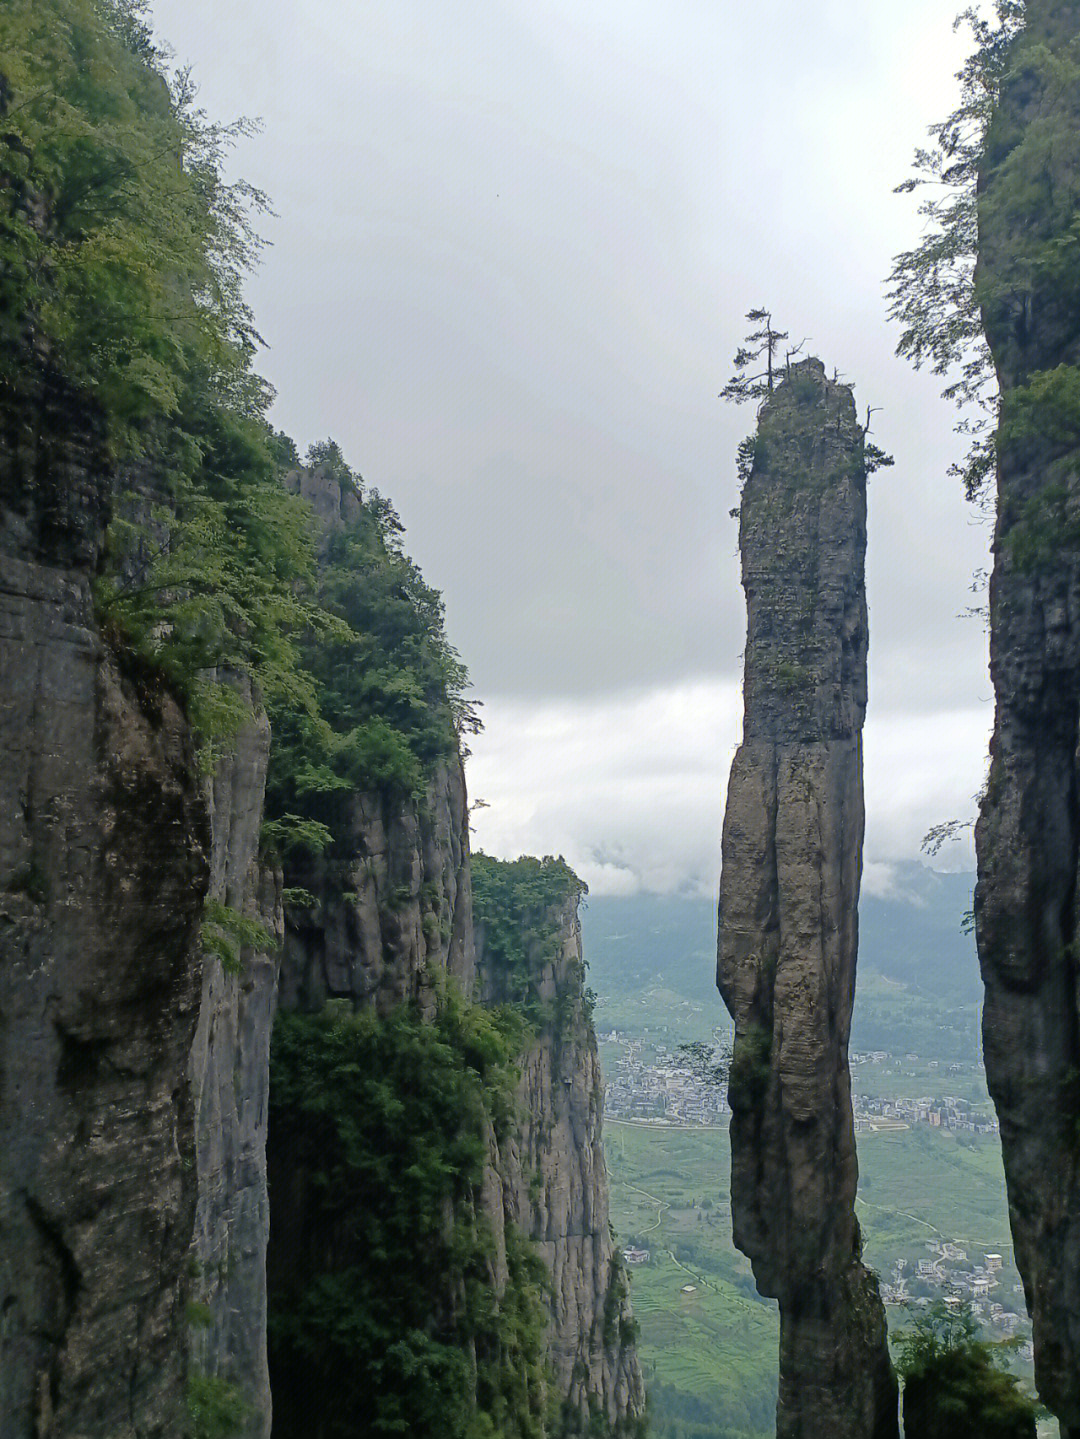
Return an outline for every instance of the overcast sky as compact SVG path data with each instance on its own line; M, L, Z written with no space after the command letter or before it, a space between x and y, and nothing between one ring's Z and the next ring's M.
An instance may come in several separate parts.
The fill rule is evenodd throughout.
M992 714L982 623L963 618L973 571L985 565L990 533L945 473L958 451L938 382L897 360L883 292L891 257L919 235L912 198L893 195L930 123L951 109L964 45L942 0L879 7L860 0L476 0L460 6L436 0L155 0L157 30L193 70L211 116L260 115L264 131L238 151L239 171L269 192L278 215L262 225L271 246L248 291L267 345L260 366L279 392L273 418L302 446L331 434L367 480L392 498L407 527L409 549L446 600L449 634L470 668L488 725L469 762L477 844L499 854L562 851L597 891L716 889L723 787L740 728L739 672L745 625L736 549L734 448L754 417L718 401L749 308L767 304L781 326L855 384L858 404L878 406L873 436L897 461L870 481L871 705L866 739L869 874L882 884L890 860L913 858L929 824L973 812Z

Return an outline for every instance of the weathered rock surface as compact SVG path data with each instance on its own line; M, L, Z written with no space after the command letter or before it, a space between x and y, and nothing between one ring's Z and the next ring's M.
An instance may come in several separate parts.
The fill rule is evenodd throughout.
M342 828L349 837L331 858L297 856L290 865L289 884L306 889L317 900L313 907L290 909L280 980L280 1002L283 1008L320 1009L328 999L349 999L359 1005L371 1004L383 1015L404 1000L418 1000L426 1012L434 1009L434 987L441 973L451 974L466 994L473 988L475 957L468 859L468 811L463 764L457 755L436 768L421 798L388 803L383 794L351 794ZM338 530L360 518L360 503L354 491L325 469L291 471L284 485L312 506L325 543Z
M531 963L535 997L557 1018L543 1026L526 1053L516 1097L521 1122L516 1136L493 1152L489 1208L502 1215L534 1242L551 1275L549 1351L553 1386L561 1401L559 1436L586 1434L592 1415L602 1417L605 1435L635 1435L644 1413L645 1393L635 1343L636 1333L621 1256L609 1227L607 1175L602 1142L603 1088L594 1030L584 1011L584 971L577 897L570 897L550 912L535 917L535 928L554 937L547 954L535 945ZM497 961L485 953L483 926L478 926L477 947L481 995L495 1003L503 998Z
M1041 1399L1060 1417L1063 1435L1080 1436L1080 963L1077 950L1080 855L1080 454L1073 418L1057 415L1048 406L1027 433L1004 438L998 449L998 510L991 589L991 670L997 701L991 768L977 829L978 877L975 908L978 945L986 993L982 1034L989 1087L999 1116L1015 1253L1033 1323L1036 1379ZM1025 35L1018 41L988 137L980 181L979 275L984 323L1000 382L1003 421L1009 421L1014 394L1038 373L1080 365L1080 288L1072 265L1072 285L1027 260L1034 246L1068 240L1080 202L1080 174L1073 143L1080 118L1078 88L1029 58L1040 46L1063 58L1080 35L1080 11L1075 3L1028 0ZM1045 167L1019 194L1011 170L1015 149L1029 132L1034 135Z
M425 1011L433 1011L438 975L449 972L467 993L473 982L475 960L468 862L468 819L464 772L457 758L437 768L422 799L389 804L378 793L349 796L348 844L345 858L297 860L289 874L290 883L308 890L317 900L313 907L290 910L281 971L280 1003L284 1008L320 1009L328 999L349 999L385 1014L402 1001L417 1000Z
M114 486L91 429L74 427L68 398L43 385L33 404L5 414L0 443L0 1027L0 1439L176 1439L188 1430L184 1385L189 1372L225 1379L246 1401L245 1439L267 1439L271 1420L266 1337L268 1047L281 970L282 1003L312 1009L338 997L385 1012L410 999L431 1012L447 974L468 994L476 983L465 783L459 758L438 767L423 798L394 805L374 795L352 795L348 853L289 877L312 891L316 905L292 912L281 954L242 951L235 975L198 944L206 897L282 936L282 875L258 858L270 737L264 717L250 723L209 780L199 778L184 713L155 675L122 671L96 624L92 591ZM580 935L572 906L554 919L562 937L537 984L563 1014L563 1029L541 1035L527 1057L519 1094L525 1119L519 1139L501 1150L492 1129L483 1217L504 1257L507 1221L534 1236L552 1272L552 1370L566 1405L561 1434L576 1435L595 1419L611 1434L631 1433L644 1404L624 1283L614 1264L599 1127L602 1105L594 1036L582 1010ZM329 527L349 521L357 500L335 481L304 471L291 478Z
M186 1329L183 1280L195 1205L193 1109L184 1076L198 1009L196 941L207 877L208 829L185 722L176 704L151 676L121 674L95 624L90 585L108 519L109 481L103 458L64 392L44 379L34 393L4 413L0 450L0 1164L0 1434L5 1439L171 1439L183 1431Z
M866 529L864 442L850 389L828 381L819 360L796 364L760 411L754 465L742 496L740 539L748 613L744 735L731 772L724 822L717 982L737 1028L730 1083L734 1242L751 1260L759 1291L779 1300L781 1319L778 1439L883 1439L897 1434L897 1391L888 1356L884 1313L875 1279L861 1264L861 1239L854 1213L857 1171L847 1055L857 950L857 911L864 826L861 739L866 700L867 619L864 584Z
M222 1379L236 1388L245 1404L244 1439L266 1439L270 1432L271 1404L266 1348L266 1252L269 1230L266 1154L270 1036L275 1008L279 954L238 947L238 973L229 972L215 954L204 962L199 1019L188 1065L196 1119L197 1200L191 1262L192 1293L203 1312L191 1332L191 1358L197 1373ZM211 832L209 897L262 926L279 943L283 932L280 875L258 859L270 734L266 716L260 714L239 735L207 784Z

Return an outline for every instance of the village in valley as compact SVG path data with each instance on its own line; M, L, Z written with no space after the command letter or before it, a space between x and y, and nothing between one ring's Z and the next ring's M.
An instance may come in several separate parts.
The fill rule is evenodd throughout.
M725 1084L704 1081L678 1046L646 1035L631 1036L614 1028L599 1035L606 1082L605 1120L659 1130L700 1130L726 1128L730 1115ZM887 1306L925 1306L940 1298L950 1307L966 1303L997 1339L1016 1339L1019 1360L1031 1362L1031 1342L1022 1289L1011 1263L998 1253L981 1253L967 1243L939 1236L924 1241L925 1257L896 1254L880 1276L882 1298ZM939 1076L943 1088L967 1088L968 1065L921 1060L913 1053L896 1057L883 1050L851 1053L856 1131L865 1134L899 1132L922 1126L963 1136L992 1135L998 1126L987 1101L950 1093L909 1097L895 1092L905 1073L916 1072L924 1080ZM631 1269L651 1263L653 1255L645 1244L626 1244L623 1259ZM870 1081L862 1087L887 1088L892 1093L859 1093L860 1077ZM720 1051L724 1041L719 1031L714 1036Z
M659 1124L716 1125L730 1114L724 1086L702 1080L678 1048L612 1030L600 1036L606 1082L605 1118ZM893 1075L893 1065L918 1063L920 1056L909 1054L900 1062L884 1051L851 1054L856 1132L910 1127L918 1124L972 1134L995 1134L998 1124L988 1105L954 1094L927 1095L916 1097L858 1093L859 1073ZM943 1081L964 1071L964 1066L930 1060L927 1069L939 1072Z

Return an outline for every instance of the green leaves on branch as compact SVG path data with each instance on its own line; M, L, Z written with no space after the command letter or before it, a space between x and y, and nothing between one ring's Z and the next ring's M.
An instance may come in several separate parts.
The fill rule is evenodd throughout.
M189 75L170 71L141 19L144 7L132 0L6 0L0 12L0 166L4 181L0 206L0 380L18 389L28 350L47 359L101 407L115 451L140 448L140 428L149 418L178 411L189 371L203 365L225 390L243 388L246 361L257 339L239 285L260 248L248 216L266 202L253 187L223 179L223 163L231 143L252 128L246 123L211 125L197 105Z
M232 1436L240 1434L245 1423L250 1417L250 1411L237 1386L220 1377L193 1373L188 1380L187 1403L190 1422L189 1439L228 1439Z
M526 1034L521 1018L508 1011L487 1012L448 993L433 1024L405 1005L381 1020L373 1011L278 1015L273 1036L269 1151L272 1206L299 1219L291 1234L287 1262L272 1266L269 1300L270 1359L276 1409L286 1426L305 1419L312 1391L320 1394L323 1439L351 1436L362 1413L365 1433L452 1439L542 1439L546 1274L533 1251L510 1226L506 1235L506 1284L502 1291L491 1281L496 1262L494 1235L479 1212L490 1125L500 1132L512 1121L517 1058Z
M913 1326L895 1340L900 1350L896 1369L904 1384L903 1409L906 1432L927 1439L1035 1439L1038 1405L1021 1390L1017 1378L1006 1372L1007 1356L1015 1342L992 1343L980 1338L980 1326L968 1302L950 1305L940 1300L926 1309L913 1311Z
M204 904L204 916L200 933L201 944L204 950L217 955L227 973L235 975L241 973L241 951L245 948L262 954L277 950L276 937L260 923L219 901L208 898Z
M1055 372L1025 374L1025 348L1034 318L1073 313L1080 300L1080 186L1080 59L1073 46L1054 50L1026 29L1023 0L997 0L991 20L969 8L956 22L970 26L976 47L960 72L961 102L949 118L932 128L933 145L915 154L916 175L898 188L902 192L928 187L919 211L928 224L917 247L896 257L890 280L891 314L903 327L897 352L949 379L944 393L964 411L958 430L968 439L968 455L950 471L962 479L969 499L982 496L993 477L1000 448L1022 438L1024 422L1048 422L1049 444L1080 428L1080 412L1063 390L1076 384ZM998 415L997 381L988 336L1010 390L1007 410ZM1022 86L1023 103L1001 105L1008 86Z
M785 351L781 361L782 348L789 337L788 332L779 332L773 328L771 313L762 307L749 311L746 318L754 327L738 348L734 360L734 374L721 392L720 398L740 404L752 399L761 400L771 393L778 377L797 351Z

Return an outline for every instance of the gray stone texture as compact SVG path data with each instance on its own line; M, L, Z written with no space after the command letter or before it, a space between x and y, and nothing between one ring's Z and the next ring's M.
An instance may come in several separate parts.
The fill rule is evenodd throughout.
M489 1162L478 1204L495 1242L493 1276L497 1289L506 1284L505 1227L508 1220L534 1241L552 1276L550 1344L553 1382L565 1405L566 1436L583 1433L594 1410L611 1434L629 1433L644 1409L644 1385L630 1333L630 1303L611 1263L617 1250L608 1227L608 1187L601 1140L602 1088L593 1026L584 1018L580 928L574 901L546 920L559 936L554 959L536 958L539 997L554 1004L561 994L562 1030L544 1029L525 1056L518 1092L521 1132L510 1142L489 1134ZM317 1010L329 999L344 999L385 1012L411 1000L432 1014L443 978L449 974L463 992L490 1003L501 1000L497 976L482 963L483 933L474 933L469 865L468 808L463 768L457 758L436 769L421 800L389 804L378 794L353 795L345 856L294 863L288 881L311 891L317 903L288 913L280 986L281 1006ZM356 499L329 474L305 470L290 475L286 485L309 501L328 532L356 517ZM274 1229L284 1245L297 1217L284 1212L291 1191L284 1174L275 1195Z
M317 1010L330 998L372 1005L383 1015L405 1000L417 1000L425 1012L433 1013L440 974L450 973L466 993L471 988L475 964L468 857L468 819L464 772L459 758L437 768L422 799L388 803L382 795L359 793L350 797L348 857L297 862L289 872L290 883L307 889L316 899L314 907L290 910L282 962L280 1000L283 1007Z
M754 462L741 499L740 543L748 613L744 734L731 771L724 821L717 982L737 1027L730 1081L733 1227L736 1245L750 1257L759 1291L779 1301L781 1319L778 1439L896 1439L897 1391L888 1356L885 1319L875 1279L861 1264L861 1238L854 1212L857 1171L847 1055L857 955L857 912L864 826L861 739L866 702L867 617L864 582L866 499L863 441L850 388L828 381L820 361L795 364L760 409Z
M338 997L386 1011L409 999L431 1013L447 973L469 994L476 978L464 773L458 757L438 769L422 799L390 805L376 795L353 796L349 856L303 875L317 902L282 919L282 876L258 858L270 733L260 709L210 778L199 778L184 713L157 675L120 667L95 618L92 591L115 483L94 431L60 389L42 376L35 391L0 413L0 1238L0 1439L178 1439L188 1431L184 1385L190 1369L237 1384L248 1406L243 1439L267 1439L272 1419L265 1351L268 1209L265 1155L269 1041L281 973L282 1003L312 1008ZM536 1237L553 1271L553 1368L575 1415L597 1408L612 1425L640 1414L644 1399L632 1343L611 1342L630 1314L611 1270L595 1041L581 1014L580 934L568 909L559 956L543 979L544 991L573 988L570 1037L543 1036L528 1057L519 1094L527 1118L519 1144L501 1155L493 1133L483 1202L502 1256L508 1216ZM285 939L280 953L242 952L237 975L199 948L204 899L209 896ZM353 517L357 500L327 476L301 471L289 479L329 528Z
M90 425L59 385L27 369L28 392L0 414L0 1020L0 1436L4 1439L170 1439L183 1431L186 1338L184 1276L195 1203L193 1108L184 1076L198 1009L196 941L207 877L208 826L183 715L155 676L119 670L95 623L90 587L107 520L109 472Z
M553 955L533 946L534 994L557 1017L537 1034L526 1053L517 1092L518 1132L493 1150L487 1207L496 1219L501 1244L506 1219L534 1242L551 1275L549 1350L553 1384L562 1404L564 1434L586 1433L591 1414L602 1416L608 1435L631 1434L644 1411L644 1387L635 1344L631 1308L620 1253L609 1226L607 1175L602 1140L603 1089L594 1030L584 1011L584 971L576 897L537 919L536 932L553 932L556 938ZM481 995L497 1001L501 988L495 964L485 953L482 925L476 934Z
M275 1007L279 951L260 953L243 946L239 951L239 973L230 973L215 953L205 957L198 1023L188 1065L195 1111L198 1190L191 1258L192 1294L203 1311L191 1331L191 1359L198 1373L220 1377L238 1388L247 1408L242 1439L266 1439L270 1432L271 1406L266 1351L266 1252L269 1230L266 1153L270 1037ZM211 832L209 897L259 924L280 943L283 931L280 874L259 860L259 841L270 739L269 723L254 701L255 720L244 727L206 785ZM250 685L238 680L249 702L253 701Z
M462 760L457 755L436 769L420 799L389 802L379 793L357 793L349 797L344 856L292 860L288 883L308 890L317 901L312 908L289 910L280 980L280 1004L285 1008L319 1010L328 999L349 999L385 1014L404 1000L415 1000L430 1014L434 1009L436 988L443 973L452 975L465 994L471 991L476 966L468 859L468 809ZM285 487L312 505L324 544L334 532L360 518L358 496L325 469L300 469L285 476Z
M1077 951L1080 854L1080 470L1074 420L1070 426L1047 425L998 447L998 509L990 596L991 672L997 701L991 767L977 828L976 930L986 997L983 1015L984 1054L989 1086L998 1113L1016 1258L1033 1323L1036 1380L1041 1399L1060 1419L1062 1436L1080 1436L1080 965ZM1044 46L1059 55L1080 36L1080 6L1055 0L1028 0L1026 35L1017 47L990 130L980 177L979 268L984 320L1007 416L1012 393L1038 372L1080 364L1080 292L1022 262L1034 245L1071 235L1080 201L1080 172L1073 143L1080 121L1080 95L1074 82L1045 84L1045 70L1024 63L1024 49ZM1029 132L1044 133L1057 130L1060 140L1043 151L1044 169L1019 193L1010 169L1014 148Z

